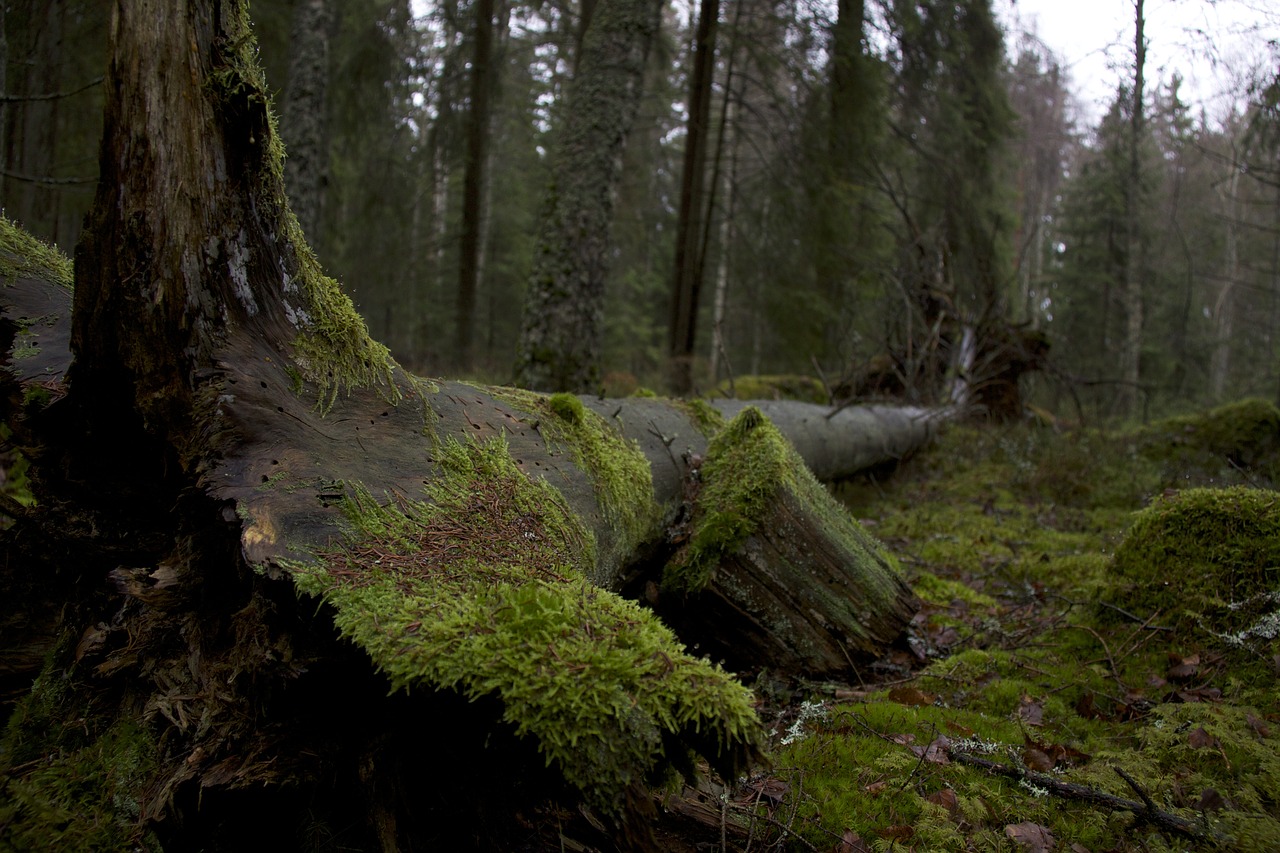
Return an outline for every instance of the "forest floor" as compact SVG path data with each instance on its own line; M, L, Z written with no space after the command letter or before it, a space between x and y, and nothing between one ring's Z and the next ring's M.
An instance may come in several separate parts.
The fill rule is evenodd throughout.
M1280 463L1280 414L1268 403L1250 401L1120 434L1032 427L952 427L934 446L887 477L846 484L839 492L848 507L894 554L923 604L905 645L874 665L859 684L796 683L783 673L759 673L754 685L771 739L771 767L727 786L711 780L660 799L660 846L668 850L929 851L1067 851L1280 850L1280 640L1280 504L1273 489Z

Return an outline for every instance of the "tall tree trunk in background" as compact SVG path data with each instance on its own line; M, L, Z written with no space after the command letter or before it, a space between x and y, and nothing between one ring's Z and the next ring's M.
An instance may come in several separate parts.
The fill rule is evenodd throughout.
M1130 418L1138 413L1138 403L1144 308L1142 270L1144 247L1139 227L1141 184L1141 149L1145 122L1144 99L1144 71L1146 51L1144 9L1144 0L1133 0L1135 13L1134 59L1130 114L1129 165L1125 183L1126 234L1126 252L1123 296L1126 324L1120 360L1122 383L1118 400L1119 413Z
M1224 244L1220 286L1213 306L1214 342L1211 354L1209 376L1211 394L1215 400L1221 400L1225 394L1229 372L1233 330L1235 317L1235 293L1241 271L1239 254L1240 218L1242 206L1239 197L1242 166L1240 159L1240 140L1232 137L1229 141L1231 148L1231 156L1228 164L1229 176L1219 188L1223 204Z
M328 96L330 32L333 18L329 0L297 0L292 30L288 86L284 100L281 122L287 153L285 165L285 181L292 208L304 232L313 244L320 245L322 241L321 226L329 163Z
M551 186L544 204L526 301L516 367L516 384L540 390L598 391L604 318L604 289L616 187L621 173L621 155L640 105L647 57L659 23L663 0L599 0L585 37L577 72L568 90L568 111L551 160Z
M589 30L598 0L579 0L579 12L574 33L573 52L571 59L571 66L576 72L582 52L586 34Z
M459 279L456 297L455 344L451 361L464 371L472 369L474 358L474 336L476 304L481 274L485 209L491 105L497 73L493 56L495 1L491 0L476 0L474 7L475 19L471 68L470 103L467 121Z
M700 296L705 270L703 247L707 219L706 178L716 37L719 14L719 0L702 0L693 47L693 67L691 77L679 208L675 241L674 277L669 324L669 352L673 390L682 396L693 391L693 367Z
M830 115L822 177L817 191L818 223L822 239L813 258L819 291L827 303L827 319L823 326L823 337L827 346L834 348L840 342L842 305L862 260L859 243L869 238L860 210L864 202L861 186L864 182L863 164L867 162L871 140L870 128L876 95L868 79L867 61L863 52L865 16L864 0L838 0L836 20L831 31L828 90Z
M727 309L730 259L738 191L737 180L739 149L741 135L737 127L740 95L732 90L737 80L731 75L726 81L725 109L722 130L721 146L728 149L728 168L725 173L722 191L725 200L719 228L719 246L713 307L712 341L709 359L708 378L713 385L719 382L721 368L731 371L727 356L727 341L724 329Z

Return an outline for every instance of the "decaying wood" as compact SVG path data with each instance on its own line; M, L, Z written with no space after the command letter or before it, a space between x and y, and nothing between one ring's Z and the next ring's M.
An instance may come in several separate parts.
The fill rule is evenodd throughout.
M31 461L39 506L6 537L5 586L41 584L67 601L46 614L75 645L57 663L78 673L82 694L66 696L92 738L121 720L155 732L157 765L137 805L145 826L163 824L178 849L216 829L228 850L242 842L237 824L201 825L209 801L244 790L269 810L264 793L328 785L329 807L361 811L373 835L416 836L412 803L423 791L422 744L454 736L422 724L464 697L477 703L435 725L489 720L494 738L529 760L574 718L587 743L556 765L570 785L611 809L637 784L699 755L732 773L755 755L759 724L740 684L684 650L651 615L612 594L646 577L677 549L709 428L696 406L659 400L586 401L612 436L634 439L652 476L653 490L623 510L643 514L644 524L627 527L603 497L599 478L551 424L545 397L409 376L378 345L312 256L284 199L279 151L242 1L117 0L114 14L101 183L80 247L72 314L43 278L19 276L7 292L8 322L43 311L39 361L10 340L5 415ZM854 573L812 500L782 490L745 539L728 546L703 603L725 602L723 645L743 650L742 666L796 666L809 675L842 671L890 642L910 618L913 598L884 562L863 561ZM558 586L484 574L460 589L498 596L486 618L519 620L527 608L530 624L558 626L548 639L499 648L467 674L432 669L446 652L474 650L499 630L465 617L431 656L414 644L439 612L461 600L423 602L419 584L467 567L433 559L412 577L392 578L357 540L356 508L375 504L420 534L430 489L447 475L449 447L498 447L546 499L520 508L539 532L557 512L570 516L563 563L581 573ZM928 418L880 412L871 421L907 423L909 433L857 432L866 447L832 437L861 416L797 408L791 429L827 477L897 458L928 437ZM567 663L556 650L561 646L647 650L637 665L588 672L590 661ZM538 688L565 671L613 692L585 710ZM373 639L358 647L338 641L333 626L343 616L363 619ZM737 585L773 602L759 613L724 592ZM787 619L784 641L758 630L776 609ZM377 580L384 598L328 598L334 590L362 591ZM502 717L518 695L533 709L525 719ZM298 600L304 577L318 577L316 599ZM508 654L532 665L488 672ZM472 565L488 541L468 533ZM879 600L860 595L857 583L887 591ZM727 618L734 608L753 617L740 626ZM794 649L826 649L798 659ZM407 690L388 698L388 682Z

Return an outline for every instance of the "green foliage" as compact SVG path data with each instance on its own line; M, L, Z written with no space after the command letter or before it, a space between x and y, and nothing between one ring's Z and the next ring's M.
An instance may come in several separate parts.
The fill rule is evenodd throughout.
M320 563L292 566L298 588L334 605L337 628L367 652L396 688L455 689L472 698L493 694L503 702L503 718L518 734L535 739L541 751L594 806L611 812L620 807L623 792L631 783L660 781L671 771L689 768L689 750L700 752L724 772L734 772L755 749L759 730L749 693L716 666L689 656L671 633L649 612L585 580L595 560L589 535L547 483L522 476L501 440L481 445L447 442L439 452L441 475L427 490L427 500L381 507L364 492L348 505L354 533L344 548L320 554Z

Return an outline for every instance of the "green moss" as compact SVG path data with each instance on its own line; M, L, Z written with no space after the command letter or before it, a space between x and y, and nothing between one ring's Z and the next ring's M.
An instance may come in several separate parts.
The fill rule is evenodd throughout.
M427 490L427 501L380 506L358 488L348 507L354 533L345 548L321 554L319 564L291 566L299 589L332 603L338 628L366 651L398 690L420 686L455 689L470 697L494 694L503 702L504 718L519 734L534 738L545 757L598 808L614 810L629 783L657 780L688 762L687 749L697 750L722 769L732 772L755 748L759 731L749 693L713 664L689 656L672 634L647 610L591 585L585 578L595 560L589 535L547 483L521 475L501 440L481 444L445 443L440 452L441 474Z
M702 486L696 502L693 527L689 542L665 568L663 588L686 593L702 591L710 583L714 569L725 556L733 552L755 531L759 520L784 485L796 478L796 471L791 449L782 436L755 406L741 411L711 442L700 472Z
M685 411L698 429L709 440L725 426L724 416L706 401L701 399L672 401Z
M284 152L247 12L247 4L240 4L238 16L224 19L225 44L220 47L226 62L210 73L209 84L231 118L237 121L251 146L257 145L261 157L258 169L262 193L279 207L279 242L293 251L294 273L282 281L286 313L298 331L293 343L294 367L301 377L317 387L317 409L327 413L339 395L356 388L378 388L392 403L400 398L393 377L395 365L386 347L370 338L366 324L335 280L325 275L287 201L283 179Z
M829 394L820 381L811 377L795 375L756 375L736 378L731 383L726 380L717 387L713 396L730 397L741 400L793 400L823 404L829 403Z
M742 545L785 492L791 492L812 514L823 533L841 542L841 550L848 555L861 555L880 564L868 577L879 577L892 563L879 544L841 507L815 478L777 428L755 407L744 408L711 440L700 473L701 488L696 499L689 542L664 567L663 588L690 594L706 589L718 564Z
M591 477L596 498L605 519L618 537L609 559L632 552L636 545L656 535L661 519L661 511L654 499L651 467L636 442L627 440L601 416L586 407L573 394L556 394L549 397L533 392L509 388L487 388L488 393L514 407L531 414L537 419L539 431L549 446L561 446L569 451L575 463Z
M36 681L31 692L14 708L0 750L0 850L64 850L69 851L160 850L154 838L140 826L143 796L155 770L156 745L147 731L130 721L118 722L102 732L90 731L90 719L80 708L68 707L65 674L49 666Z
M933 605L946 606L956 601L961 601L968 605L978 607L994 607L997 602L991 597L975 591L972 587L954 580L941 578L927 572L918 576L912 583L913 590L922 601Z
M11 283L16 277L30 277L52 282L69 290L73 287L74 275L72 261L58 249L39 240L24 230L15 222L0 214L0 277Z
M578 426L585 422L587 415L580 399L575 395L567 393L556 393L547 398L547 404L551 411L564 422L573 426Z
M1130 436L1146 457L1164 466L1168 473L1168 485L1177 486L1239 483L1242 471L1253 473L1252 483L1259 474L1273 484L1280 482L1280 409L1268 401L1251 398L1227 404L1200 414L1170 418L1139 429Z
M1116 581L1111 600L1143 619L1158 612L1162 622L1171 622L1184 630L1199 626L1234 646L1243 646L1260 650L1276 646L1280 630L1280 494L1241 486L1224 489L1192 489L1164 496L1138 515L1115 555L1112 568Z

